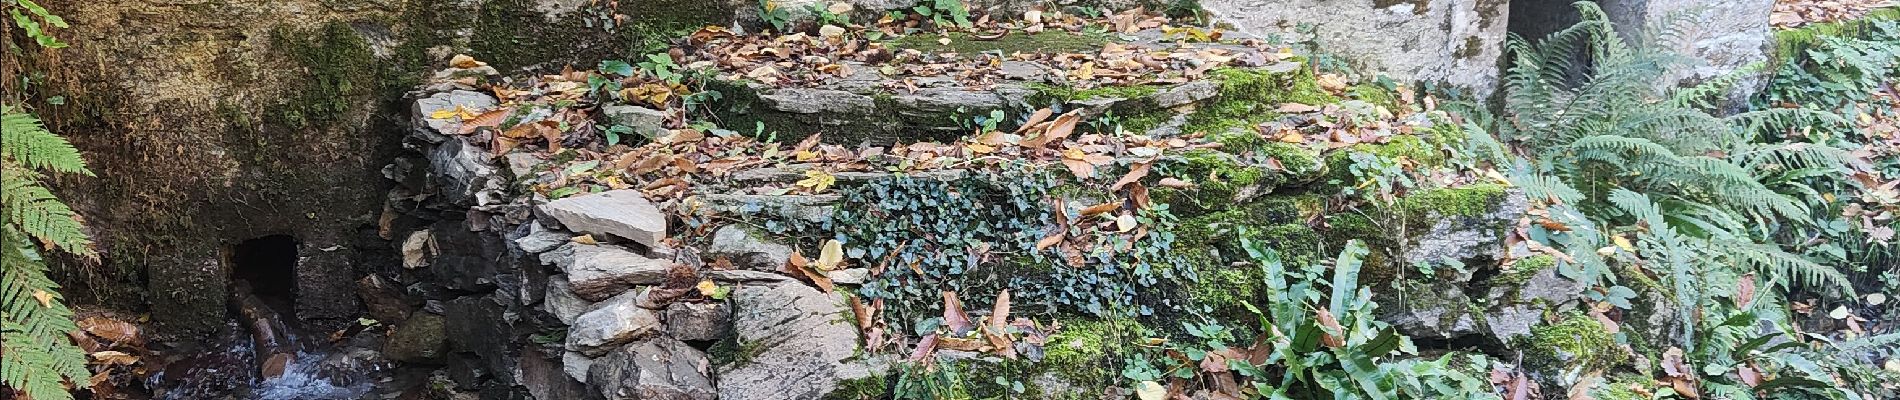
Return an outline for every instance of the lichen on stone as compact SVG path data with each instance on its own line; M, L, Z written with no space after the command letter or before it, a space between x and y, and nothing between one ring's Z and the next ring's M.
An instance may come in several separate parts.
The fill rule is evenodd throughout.
M1528 366L1545 371L1590 371L1605 370L1628 359L1628 352L1622 350L1614 334L1610 333L1599 321L1592 317L1573 312L1565 315L1557 323L1532 326L1532 336L1521 338L1518 347L1525 351L1525 360Z

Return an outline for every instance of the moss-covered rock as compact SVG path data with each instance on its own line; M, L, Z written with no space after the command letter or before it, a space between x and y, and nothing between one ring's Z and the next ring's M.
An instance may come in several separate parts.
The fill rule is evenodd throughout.
M578 63L577 67L585 69L593 66L592 62L608 59L635 59L639 54L663 49L668 41L702 26L730 21L733 11L723 2L699 2L683 0L656 0L610 3L620 5L617 9L607 8L605 3L588 2L569 10L550 13L549 6L534 0L486 0L475 9L476 17L469 28L468 46L472 55L501 69L538 68L558 70L566 63ZM624 25L617 25L615 14L624 15Z
M1565 374L1577 371L1597 371L1606 370L1627 360L1629 355L1617 341L1615 335L1611 333L1595 318L1577 313L1565 314L1557 323L1532 327L1532 335L1521 340L1518 347L1524 350L1526 365L1534 370L1550 374Z

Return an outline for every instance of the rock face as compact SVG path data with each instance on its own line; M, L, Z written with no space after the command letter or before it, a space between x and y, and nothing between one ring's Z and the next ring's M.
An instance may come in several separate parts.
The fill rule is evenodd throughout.
M1200 5L1221 19L1232 23L1243 33L1263 37L1271 35L1312 40L1329 53L1338 55L1355 64L1364 72L1381 73L1403 81L1441 82L1468 89L1480 96L1487 96L1496 90L1500 73L1498 65L1507 33L1509 1L1405 0L1205 0ZM1310 38L1299 32L1299 26L1309 24L1315 28Z
M793 251L792 247L764 238L761 232L746 226L735 224L722 227L715 231L711 244L707 249L707 255L715 258L724 256L741 268L763 271L777 271L789 260Z
M1672 43L1675 47L1666 49L1691 59L1695 63L1678 67L1671 78L1675 83L1694 83L1725 75L1752 63L1767 61L1772 45L1772 33L1768 22L1775 0L1614 0L1602 2L1603 8L1625 37L1635 38L1645 32L1655 32L1679 28L1688 34ZM1732 100L1742 100L1764 82L1755 74L1731 91Z
M653 311L636 306L640 292L628 292L596 304L593 308L577 317L567 336L566 349L592 356L598 356L612 350L615 346L652 336L662 328L660 321Z
M718 397L708 375L710 364L705 354L681 341L665 337L658 337L613 351L594 361L588 369L586 382L588 387L608 400L711 400Z
M840 381L869 376L870 372L863 360L853 360L859 351L857 328L839 316L849 313L842 298L795 282L741 285L731 292L734 331L741 346L758 349L756 355L736 364L720 366L719 399L726 400L808 399L820 398L837 389Z
M650 247L656 246L666 233L666 217L657 207L647 200L636 190L626 189L559 199L541 206L542 211L556 219L570 231L593 234L608 234L627 239Z
M590 245L574 245L572 260L557 266L565 272L570 290L580 298L590 301L600 301L619 294L634 286L656 284L663 281L671 264L667 261L649 258L618 247Z

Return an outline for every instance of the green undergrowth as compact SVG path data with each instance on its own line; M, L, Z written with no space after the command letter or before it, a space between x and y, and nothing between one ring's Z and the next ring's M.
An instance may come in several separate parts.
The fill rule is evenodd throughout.
M1784 60L1799 57L1825 37L1851 37L1862 36L1871 30L1876 21L1889 21L1900 20L1900 7L1889 7L1871 11L1860 19L1813 24L1791 29L1776 30L1775 35L1775 54L1772 60Z

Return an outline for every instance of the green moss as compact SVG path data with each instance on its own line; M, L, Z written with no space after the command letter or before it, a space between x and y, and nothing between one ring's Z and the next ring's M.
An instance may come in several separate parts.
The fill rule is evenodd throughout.
M1150 95L1158 91L1159 87L1152 85L1114 86L1102 86L1083 89L1067 86L1036 83L1028 86L1036 92L1036 102L1070 102L1104 98L1135 99Z
M1120 371L1111 366L1120 354L1119 344L1131 342L1133 332L1140 332L1140 326L1129 320L1061 319L1062 328L1044 345L1044 356L1039 362L1024 357L1010 359L988 355L954 361L939 358L938 363L952 362L951 368L957 371L959 387L966 389L970 398L981 399L1022 398L1055 399L1082 399L1076 393L1097 393L1113 383ZM1020 384L1024 392L1014 391L1015 384Z
M1373 83L1361 83L1350 88L1348 92L1353 98L1359 100L1379 106L1384 107L1395 112L1398 110L1398 99L1396 95L1383 87Z
M1263 70L1243 69L1219 69L1210 73L1210 78L1220 82L1222 88L1212 103L1199 109L1189 117L1183 132L1216 132L1248 127L1277 117L1276 109L1283 103L1295 103L1318 105L1334 103L1339 100L1320 88L1315 77L1310 70L1302 68L1293 72L1275 73Z
M764 351L765 347L763 343L741 341L735 336L730 336L715 343L709 348L707 353L711 363L716 366L739 365L750 363L753 359Z
M618 9L608 10L603 6L588 5L574 11L550 17L532 0L485 0L476 10L477 15L471 26L468 45L472 56L488 62L502 70L535 67L558 70L566 63L577 63L576 67L587 68L604 59L632 59L635 55L661 49L671 40L707 24L722 23L729 20L733 10L713 3L678 0L662 0L639 2L623 2ZM608 28L606 21L615 13L626 15L627 24Z
M1518 347L1524 350L1526 363L1533 368L1548 372L1568 371L1580 368L1584 371L1602 371L1621 363L1628 358L1627 352L1619 350L1617 339L1595 318L1578 313L1569 313L1558 323L1534 326L1530 337L1519 339Z
M1775 31L1775 57L1771 57L1772 60L1785 60L1798 57L1825 37L1852 36L1857 37L1874 28L1873 21L1900 20L1900 7L1890 7L1872 11L1861 19L1807 25L1799 28Z
M1362 143L1347 147L1340 151L1329 152L1326 156L1326 181L1348 185L1355 184L1358 179L1351 172L1353 161L1351 157L1352 153L1369 153L1384 159L1397 160L1407 160L1418 166L1434 167L1442 165L1448 158L1445 152L1439 150L1440 146L1433 144L1418 136L1410 135L1392 136L1386 143Z
M1540 254L1518 260L1513 264L1511 269L1492 279L1491 288L1515 288L1520 287L1540 272L1555 267L1557 260L1551 255Z
M1655 380L1642 375L1632 374L1617 374L1608 381L1589 392L1592 398L1600 400L1653 400L1658 386Z
M1479 216L1494 209L1507 193L1507 188L1497 184L1478 184L1467 186L1433 189L1413 193L1401 198L1398 203L1398 211L1408 217L1415 218L1414 222L1423 222L1432 215L1445 216L1472 217Z
M1000 38L992 40L980 40L967 33L961 32L951 32L944 36L928 34L915 34L898 38L886 43L892 48L917 50L930 53L952 52L962 54L974 54L988 52L1000 52L1006 55L1019 52L1028 53L1070 53L1099 50L1111 40L1106 36L1057 30L1030 34L1013 32ZM947 45L938 41L947 36L950 40Z
M281 28L273 31L271 37L274 47L287 52L290 59L305 72L305 80L295 84L295 88L286 92L285 101L271 107L265 117L288 128L298 129L321 125L336 121L352 111L379 87L380 77L377 58L371 49L369 43L345 22L332 22L310 31L297 31Z
M836 390L821 398L825 400L867 400L888 398L889 388L886 382L886 377L880 375L840 381Z

